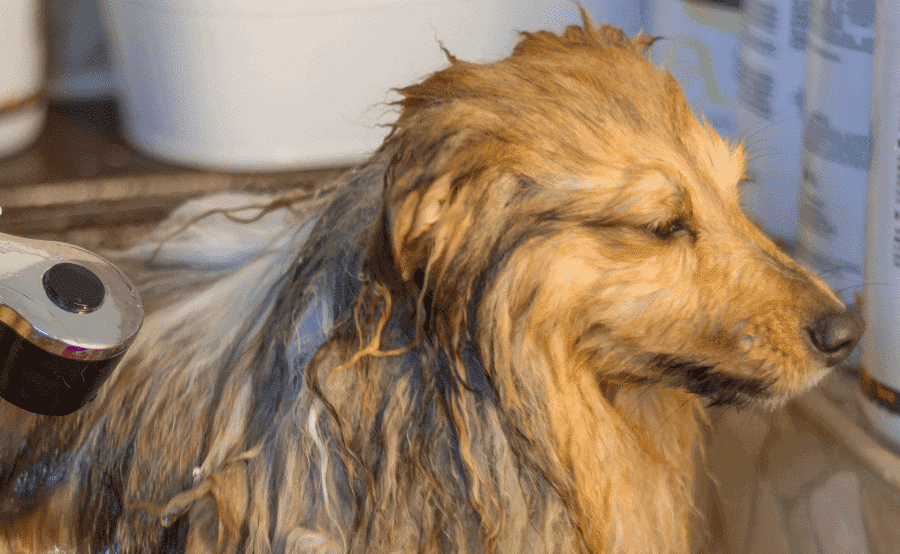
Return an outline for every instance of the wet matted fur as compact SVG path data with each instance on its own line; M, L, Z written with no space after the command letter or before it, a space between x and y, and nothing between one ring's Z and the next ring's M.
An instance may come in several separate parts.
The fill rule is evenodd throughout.
M483 66L457 60L420 83L401 90L401 115L383 145L366 164L344 176L321 198L280 197L267 206L227 212L254 221L237 224L220 212L184 226L211 208L238 208L260 201L247 195L218 196L185 205L139 248L112 256L141 286L149 314L138 340L94 402L70 417L33 417L3 402L0 546L12 552L86 552L408 553L681 553L700 548L702 520L693 505L704 403L776 406L813 385L854 346L862 326L825 285L792 263L741 214L737 190L746 165L741 145L731 146L692 114L672 76L654 68L644 55L654 40L591 24L586 15L583 27L569 27L563 35L526 32L510 58Z

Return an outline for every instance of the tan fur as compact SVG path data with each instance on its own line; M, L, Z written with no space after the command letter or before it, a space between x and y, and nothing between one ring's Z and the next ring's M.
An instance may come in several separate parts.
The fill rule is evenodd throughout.
M420 83L400 90L402 113L384 144L367 164L344 177L321 203L291 198L274 200L259 216L290 204L296 212L290 226L258 258L238 269L189 274L140 258L133 269L153 310L132 352L94 403L69 419L28 418L3 436L0 542L9 550L39 552L58 546L98 552L111 544L122 553L155 551L335 553L339 552L684 553L702 549L704 522L693 501L699 465L704 402L776 406L813 385L831 366L809 341L811 325L846 308L824 283L799 268L741 214L738 189L746 154L693 116L672 76L653 67L645 56L654 39L592 24L586 13L583 24L562 34L526 33L510 58L484 66L457 60ZM4 404L0 412L7 423L23 414Z

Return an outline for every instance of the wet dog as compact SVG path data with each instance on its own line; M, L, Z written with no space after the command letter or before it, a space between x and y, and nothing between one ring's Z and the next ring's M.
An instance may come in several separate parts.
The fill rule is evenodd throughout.
M150 314L134 347L92 403L69 417L35 417L4 403L0 542L9 551L327 553L351 552L682 553L700 547L694 496L704 404L776 406L812 386L853 349L863 326L823 282L800 269L742 215L737 196L746 165L741 144L730 145L691 113L675 80L646 60L653 38L595 26L586 17L563 34L526 33L509 58L482 66L458 60L418 84L401 89L400 115L379 151L315 199L292 193L253 208L254 197L227 194L190 203L175 213L142 246L112 256L140 285Z

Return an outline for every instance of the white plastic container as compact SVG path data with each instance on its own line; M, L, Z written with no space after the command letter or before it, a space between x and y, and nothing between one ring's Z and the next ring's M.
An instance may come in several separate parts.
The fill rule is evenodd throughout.
M96 0L46 0L46 7L49 31L48 46L50 53L48 87L50 98L68 101L77 101L111 97L114 93L113 77L105 34L101 22Z
M865 267L863 315L867 328L861 340L863 407L873 427L892 440L900 452L900 240L900 196L897 191L900 180L900 56L900 13L894 0L880 0L878 7L874 61L874 90L872 108L872 162L869 180L865 249L866 255Z
M741 198L749 215L772 237L790 251L797 239L797 218L801 172L800 168L807 33L806 4L790 0L745 0L746 22L742 37L738 122L741 136L746 142L750 179L742 185Z
M45 46L39 32L39 0L0 0L0 107L17 104L38 94L41 90L44 73ZM46 108L41 102L35 102L11 111L0 112L0 157L11 155L29 146L39 135L45 119Z
M651 3L649 34L664 37L652 46L651 59L671 72L679 82L687 101L698 116L702 114L720 135L737 139L737 105L738 83L736 71L739 58L742 15L740 10L723 2L712 2L693 0L656 0Z
M806 78L807 85L802 158L802 186L799 206L797 260L812 272L823 277L830 286L841 294L846 303L855 305L855 295L861 291L863 279L867 187L870 157L871 127L872 61L875 30L874 11L861 9L861 4L834 3L828 0L810 0L809 5L809 27Z
M270 170L358 161L379 146L395 114L385 102L396 98L388 89L405 86L446 65L438 40L460 59L482 61L507 56L518 37L513 30L560 29L579 20L575 3L544 1L252 0L105 0L104 9L111 37L126 138L137 147L160 158L184 164L230 170Z
M581 4L589 11L597 24L602 23L610 24L619 27L629 36L635 35L649 28L650 12L650 2L643 0L581 0Z

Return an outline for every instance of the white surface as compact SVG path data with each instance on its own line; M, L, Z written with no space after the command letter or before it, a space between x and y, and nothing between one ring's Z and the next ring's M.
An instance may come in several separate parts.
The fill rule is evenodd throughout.
M866 533L860 507L860 485L858 475L847 470L835 474L813 492L810 500L813 526L817 542L821 547L822 554L843 554L853 552L868 552Z
M880 445L867 426L855 394L858 384L850 374L839 372L832 375L816 390L803 395L782 410L761 412L752 409L726 409L724 414L713 412L711 440L707 454L713 477L719 481L720 503L727 543L715 534L717 544L708 551L720 554L752 554L751 546L772 548L761 551L772 554L781 550L776 544L785 533L792 554L830 554L836 552L858 554L897 554L900 543L900 456ZM740 424L747 420L764 422L761 450L746 451L737 445L757 442L758 428ZM749 530L745 518L731 506L749 504L753 512ZM819 454L810 459L803 453L810 450L821 451L826 459L823 472ZM788 488L775 484L793 480L798 481ZM793 452L793 444L801 445L800 452ZM818 469L802 467L809 464Z
M506 57L517 40L516 30L563 29L566 24L579 21L575 3L546 1L332 1L328 2L208 0L202 1L149 0L129 2L107 0L105 4L123 109L125 133L130 142L156 156L183 164L241 170L269 170L361 160L379 146L396 112L384 103L397 98L388 89L410 84L447 65L439 46L439 39L456 57L473 62Z

